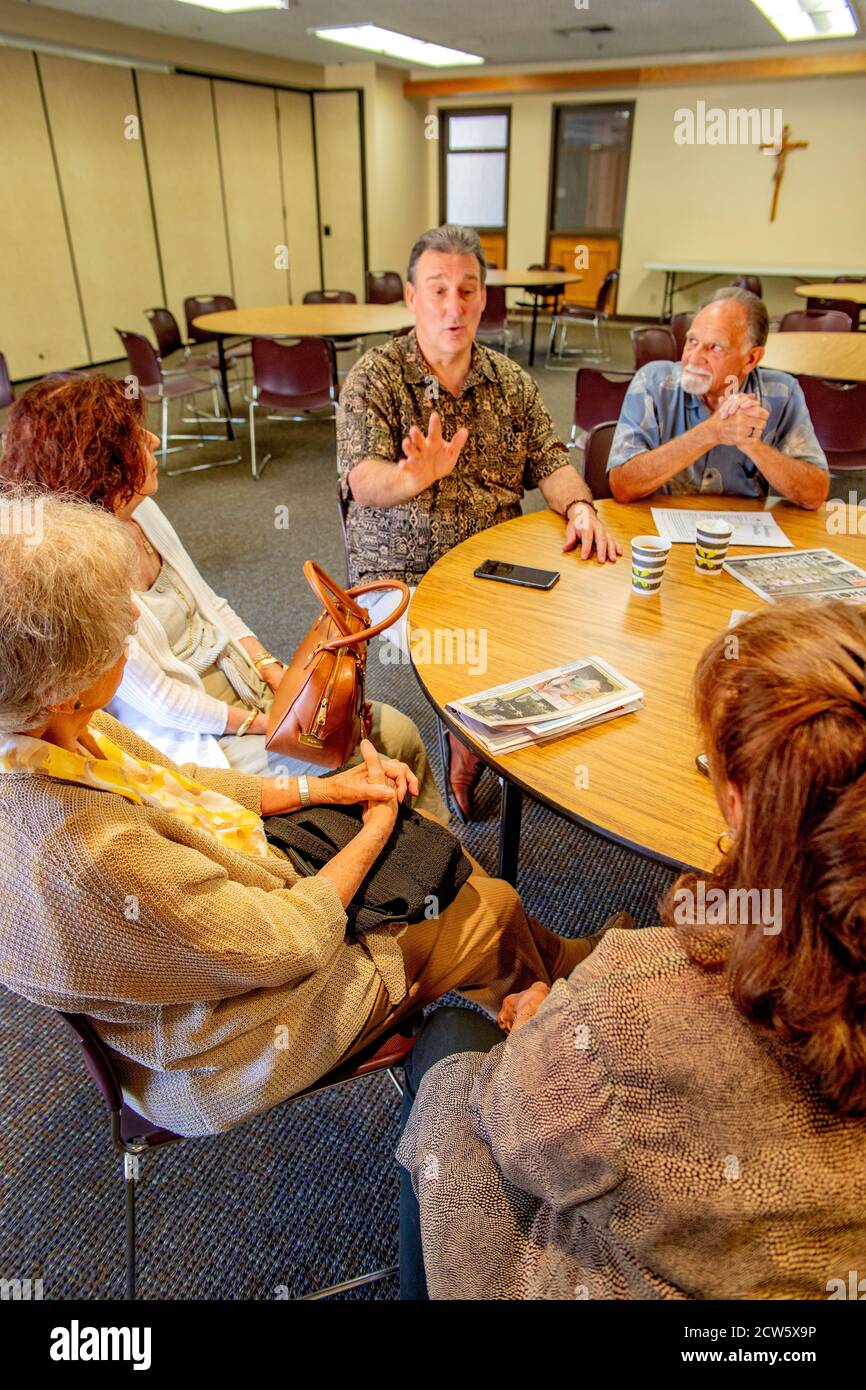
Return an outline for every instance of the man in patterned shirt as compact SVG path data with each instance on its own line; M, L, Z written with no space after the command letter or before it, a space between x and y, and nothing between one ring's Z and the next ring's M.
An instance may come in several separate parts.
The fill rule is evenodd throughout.
M829 476L826 460L816 437L801 388L795 379L784 372L759 368L768 334L768 313L760 298L741 288L729 287L719 290L692 321L680 364L663 361L648 363L632 379L622 407L607 466L610 488L617 501L630 502L663 488L671 492L733 494L762 498L769 488L805 508L818 508L828 496Z
M486 261L476 232L451 225L427 231L414 245L409 262L405 300L416 316L415 330L367 352L348 374L341 393L337 428L339 473L344 496L349 500L347 523L350 583L397 577L414 586L438 558L472 534L520 515L520 502L526 488L539 487L550 508L564 518L564 550L613 562L622 550L597 517L588 487L572 465L531 377L517 364L473 341L485 304ZM452 737L450 779L462 814L469 815L481 763ZM394 602L388 593L369 610L382 615Z

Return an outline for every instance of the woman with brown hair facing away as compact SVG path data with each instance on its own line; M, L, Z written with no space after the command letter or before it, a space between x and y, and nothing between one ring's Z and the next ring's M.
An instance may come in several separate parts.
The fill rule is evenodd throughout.
M714 873L681 876L662 905L662 927L607 934L593 954L550 989L543 981L506 1000L500 1022L512 1035L499 1046L496 1028L479 1020L462 1053L457 1035L432 1050L422 1084L423 1035L409 1064L407 1098L418 1094L397 1155L413 1180L404 1182L401 1239L403 1297L429 1297L531 1299L822 1299L845 1296L852 1270L866 1273L866 610L855 604L788 601L757 613L710 643L695 672L697 709L718 802L729 828ZM420 1201L420 1241L411 1236Z

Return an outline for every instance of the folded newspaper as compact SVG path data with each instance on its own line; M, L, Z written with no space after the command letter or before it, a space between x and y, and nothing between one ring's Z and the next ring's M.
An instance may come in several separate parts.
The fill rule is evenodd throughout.
M490 752L500 753L542 742L597 724L643 707L643 691L598 657L590 657L512 681L449 704L445 707L469 733Z

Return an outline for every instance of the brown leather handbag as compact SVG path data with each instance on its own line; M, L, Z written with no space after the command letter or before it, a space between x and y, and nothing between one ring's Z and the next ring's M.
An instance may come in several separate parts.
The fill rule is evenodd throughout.
M399 580L378 580L345 591L312 560L303 565L303 573L323 606L281 680L268 715L267 750L319 766L335 768L345 765L354 753L361 738L369 733L364 710L364 691L367 642L402 616L412 596L407 585ZM370 627L369 612L354 601L359 595L390 588L401 590L401 597L393 612L383 621Z

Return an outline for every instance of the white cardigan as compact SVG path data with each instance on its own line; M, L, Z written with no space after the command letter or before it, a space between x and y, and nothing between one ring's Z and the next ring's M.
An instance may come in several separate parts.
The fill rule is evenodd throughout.
M174 656L163 628L144 604L137 604L140 616L135 635L129 639L127 662L121 686L107 711L177 763L192 762L202 766L225 767L229 764L216 738L225 731L227 708L224 703L208 695L197 672ZM202 616L235 645L243 638L254 635L223 598L218 597L199 573L170 523L152 499L146 499L136 508L135 519L150 542L184 580L194 596ZM242 659L249 660L241 648Z

